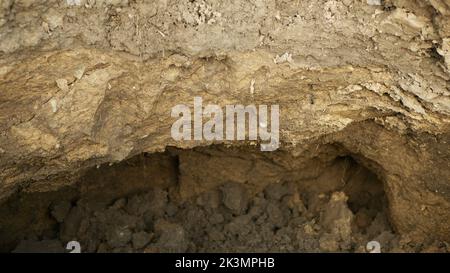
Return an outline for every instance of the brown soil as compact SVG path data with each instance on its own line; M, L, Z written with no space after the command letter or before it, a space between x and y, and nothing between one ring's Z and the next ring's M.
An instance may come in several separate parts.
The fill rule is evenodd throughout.
M441 241L415 242L406 236L400 236L392 228L389 222L386 199L380 178L349 156L339 156L328 162L310 162L308 169L301 170L303 175L296 176L286 175L274 184L273 178L277 176L277 164L272 157L252 149L229 149L219 146L192 150L170 149L162 154L144 154L114 166L102 166L91 170L74 186L45 196L35 193L14 198L1 209L1 215L16 215L29 225L11 231L13 226L18 227L17 217L7 220L10 225L2 234L2 240L16 236L6 250L17 252L63 252L66 243L73 240L80 242L83 252L348 252L367 252L366 245L369 241L379 241L383 252L417 252L422 251L447 252L449 245ZM226 162L238 174L246 168L240 161L251 157L251 175L258 180L257 188L249 181L237 182L225 176L217 179L209 175L220 172ZM206 182L208 186L200 193L183 184L193 180ZM277 152L275 156L279 160L290 159L282 152ZM206 172L198 172L206 165L210 165Z
M0 251L59 249L70 240L79 240L84 251L364 251L368 241L380 241L383 251L447 251L450 238L450 0L84 0L0 0ZM171 127L175 120L169 113L176 104L192 105L194 96L201 96L205 105L280 105L280 150L268 153L258 152L259 141L177 141L172 138Z

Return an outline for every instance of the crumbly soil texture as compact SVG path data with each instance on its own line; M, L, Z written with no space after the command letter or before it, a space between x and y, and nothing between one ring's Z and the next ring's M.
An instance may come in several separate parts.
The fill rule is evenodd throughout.
M64 251L67 242L78 241L84 252L255 251L365 252L368 241L380 243L381 251L447 252L450 239L450 0L55 0L0 0L0 251ZM195 97L201 97L205 108L211 104L223 109L230 105L279 106L279 150L262 154L259 140L231 141L219 136L213 140L177 141L170 130L176 120L170 112L177 104L192 107Z
M76 186L44 197L35 193L19 198L31 208L28 212L22 207L13 208L17 198L12 199L7 210L9 214L28 215L25 221L32 224L22 231L10 245L12 252L66 252L65 247L69 241L80 242L82 252L144 252L148 253L167 252L370 252L376 249L367 248L368 242L375 241L380 244L382 252L447 252L449 245L442 241L415 242L406 236L399 236L390 225L383 185L377 176L350 156L339 157L325 164L315 163L311 166L317 169L316 174L304 179L289 177L274 183L265 177L259 177L261 185L256 187L250 184L227 181L209 181L207 189L200 193L194 193L179 183L215 179L208 174L221 173L222 163L234 157L237 161L247 153L262 156L255 159L252 164L266 163L264 173L272 171L272 163L260 153L246 150L230 151L223 147L211 147L193 151L172 150L163 154L151 155L141 155L115 166L100 166L87 173ZM199 172L198 160L206 155L215 165L209 165L206 173ZM239 163L230 167L240 172ZM262 171L251 174L258 177ZM192 179L191 174L200 176Z

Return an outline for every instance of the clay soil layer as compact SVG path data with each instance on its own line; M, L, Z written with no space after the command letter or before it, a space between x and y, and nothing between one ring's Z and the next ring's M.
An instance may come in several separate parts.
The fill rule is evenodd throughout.
M385 252L449 252L450 233L450 0L114 0L0 0L0 251L63 251L68 241L79 241L85 252L365 252L367 241L378 241ZM201 97L204 105L279 105L279 150L261 153L261 141L175 141L171 134L171 108L179 104L192 105L195 97Z

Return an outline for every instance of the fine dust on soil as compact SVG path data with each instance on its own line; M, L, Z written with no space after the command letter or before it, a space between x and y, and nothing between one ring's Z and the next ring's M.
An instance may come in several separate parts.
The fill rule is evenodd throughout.
M14 252L64 252L66 243L73 240L79 241L83 252L144 252L148 253L163 252L366 252L367 243L374 240L381 244L381 252L448 252L448 244L441 242L427 242L415 243L406 236L397 235L389 223L387 205L382 183L376 175L349 156L338 157L322 166L315 164L318 170L316 177L298 180L290 177L274 183L261 180L262 188L256 188L248 183L240 183L227 178L228 182L211 181L203 192L183 196L180 190L185 189L181 184L189 182L187 166L196 166L200 162L192 162L200 154L208 153L211 157L210 161L226 162L226 157L234 154L226 149L213 147L201 150L175 150L160 154L142 155L113 166L102 166L94 170L90 170L77 186L76 194L62 194L63 198L46 198L47 205L40 205L46 211L40 214L36 206L31 214L20 211L20 215L31 215L26 222L36 226L38 222L48 222L46 229L29 229L23 232L15 243ZM214 179L199 172L194 168L192 172L198 173L197 181ZM254 158L252 163L256 166L264 159ZM36 219L37 215L44 215L45 220ZM217 173L224 165L216 165ZM331 184L339 185L332 189ZM272 168L268 162L266 168Z

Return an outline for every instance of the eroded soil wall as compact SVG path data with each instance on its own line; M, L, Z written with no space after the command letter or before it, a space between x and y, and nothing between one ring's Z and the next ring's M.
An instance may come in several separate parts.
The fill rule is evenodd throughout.
M80 196L79 181L98 165L120 164L142 154L163 152L169 147L188 149L216 144L233 148L259 146L259 142L195 141L174 141L169 131L174 122L169 111L177 104L192 105L193 97L200 96L205 104L280 105L280 151L265 156L277 163L269 168L252 163L252 152L231 159L194 154L183 154L178 168L181 173L178 189L181 201L218 189L219 185L230 181L249 185L249 198L264 191L266 186L288 180L304 178L304 173L315 172L308 164L321 157L330 162L339 156L350 157L376 175L382 183L391 226L399 235L407 235L424 242L428 240L448 241L450 237L450 100L449 84L450 44L450 2L446 0L389 0L379 1L345 0L266 1L250 0L223 1L219 0L102 1L98 0L62 1L3 0L0 4L0 204L9 204L0 223L2 230L12 227L8 213L13 209L24 211L15 221L22 227L33 218L44 219L48 213L43 210L41 216L28 217L27 206L31 209L43 198L43 209L51 196ZM124 181L116 186L146 191L145 179L133 186ZM203 163L203 169L192 166L199 161ZM219 159L224 160L221 168L217 168ZM94 188L90 194L99 194ZM42 224L43 231L49 224Z
M3 251L12 250L16 252L65 252L64 246L70 241L79 241L84 252L325 252L366 252L366 243L375 240L380 242L383 252L394 251L447 251L446 243L439 240L415 241L410 236L398 234L392 226L389 219L388 203L382 179L340 148L335 146L321 147L317 158L303 162L295 160L286 153L278 152L269 156L253 148L232 149L221 146L212 146L193 150L182 150L171 148L163 154L143 154L116 165L104 166L90 170L74 185L55 192L41 193L24 193L10 199L7 205L1 207L2 222L8 224L0 229ZM284 162L295 162L289 169Z

